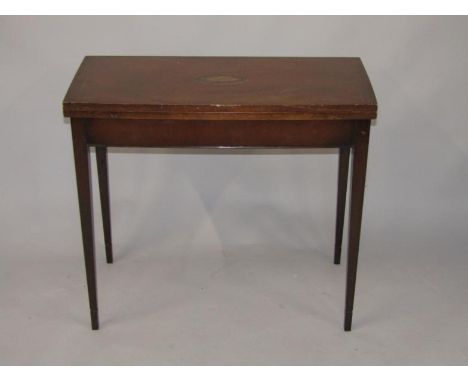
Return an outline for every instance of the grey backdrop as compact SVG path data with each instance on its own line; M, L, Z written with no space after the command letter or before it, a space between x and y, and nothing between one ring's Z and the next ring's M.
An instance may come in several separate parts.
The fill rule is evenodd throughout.
M459 17L1 17L0 22L0 364L468 364L467 194L468 114L468 19ZM98 198L94 202L101 331L90 331L69 122L62 117L61 102L73 75L84 55L180 55L361 56L373 84L379 103L379 118L372 128L354 324L352 333L342 332L345 267L332 265L337 161L334 151L218 153L112 150L109 157L115 264L105 264Z

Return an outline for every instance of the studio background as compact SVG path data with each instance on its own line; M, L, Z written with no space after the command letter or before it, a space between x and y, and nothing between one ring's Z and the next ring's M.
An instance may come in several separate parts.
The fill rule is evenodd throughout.
M468 84L468 19L462 17L0 17L0 364L468 364L467 156ZM338 155L333 150L202 152L189 151L110 149L109 160L112 220L115 264L106 265L97 184L93 178L97 269L101 330L93 333L90 328L69 119L63 119L61 103L70 82L84 55L231 55L254 56L361 56L372 83L379 103L378 120L372 124L353 328L351 333L342 332L346 255L341 266L333 265L334 228ZM94 153L91 169L96 176Z

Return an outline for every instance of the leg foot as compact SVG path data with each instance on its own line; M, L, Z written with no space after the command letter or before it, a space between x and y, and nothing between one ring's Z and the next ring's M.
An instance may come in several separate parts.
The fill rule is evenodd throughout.
M356 127L355 132L353 153L350 212L349 231L348 254L346 284L345 313L345 321L344 326L346 331L351 330L352 316L354 301L360 237L365 184L367 160L369 133L369 121L364 121Z
M99 324L98 311L96 310L91 310L90 312L91 318L91 322L92 330L98 330L99 328Z
M97 329L99 325L98 320L98 310L96 280L95 264L94 243L92 208L92 203L91 180L89 162L89 148L86 139L84 121L79 119L72 119L71 122L75 164L77 186L81 225L86 275L87 282L89 303L91 314L92 329Z
M350 148L348 147L342 147L339 151L339 158L338 181L337 204L335 238L335 245L334 264L340 264L343 233L346 199L348 175Z
M109 244L108 246L107 242L105 246L106 250L106 261L108 264L112 264L113 262L112 244Z
M351 311L347 311L345 312L344 325L344 330L347 331L351 331L352 325L352 316L353 312Z
M100 193L101 207L106 253L106 260L108 264L113 263L112 239L111 230L110 202L109 193L108 167L107 162L107 148L103 146L96 146L96 156L98 173L99 189Z

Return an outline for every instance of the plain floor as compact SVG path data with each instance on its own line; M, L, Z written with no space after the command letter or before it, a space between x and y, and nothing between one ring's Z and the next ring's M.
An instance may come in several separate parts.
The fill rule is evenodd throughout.
M101 329L94 332L90 328L84 271L78 223L73 219L76 241L61 244L69 250L65 253L41 253L32 240L23 243L22 250L29 253L2 257L0 288L2 307L0 315L0 363L5 364L223 364L277 365L282 364L468 364L468 337L466 291L468 264L463 252L446 251L447 247L461 246L466 239L460 232L442 233L434 229L430 235L403 232L396 226L390 232L380 232L365 221L357 285L353 331L346 334L342 329L346 254L343 263L337 266L332 263L333 241L334 195L328 196L329 216L320 220L308 206L294 214L278 205L253 200L245 204L224 200L204 211L190 210L189 205L197 203L186 193L172 192L179 187L175 179L159 197L160 204L179 197L180 206L159 206L173 211L172 216L165 211L163 221L158 220L157 199L139 224L132 220L141 210L126 217L120 202L114 202L114 220L115 264L105 264L98 202L96 203L97 267ZM246 244L245 238L236 244L239 230L250 231L257 243Z

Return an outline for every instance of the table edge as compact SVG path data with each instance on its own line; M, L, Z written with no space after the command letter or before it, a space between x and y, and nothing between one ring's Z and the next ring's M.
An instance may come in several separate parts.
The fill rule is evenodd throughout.
M68 104L63 103L63 116L73 118L111 118L134 119L188 119L201 120L205 119L212 120L243 120L247 119L258 120L294 120L343 119L375 119L377 115L377 105L327 105L311 107L304 106L290 107L279 107L256 109L252 107L232 107L214 106L204 107L200 106L188 107L173 106L156 108L152 105L141 105L130 109L125 105Z

